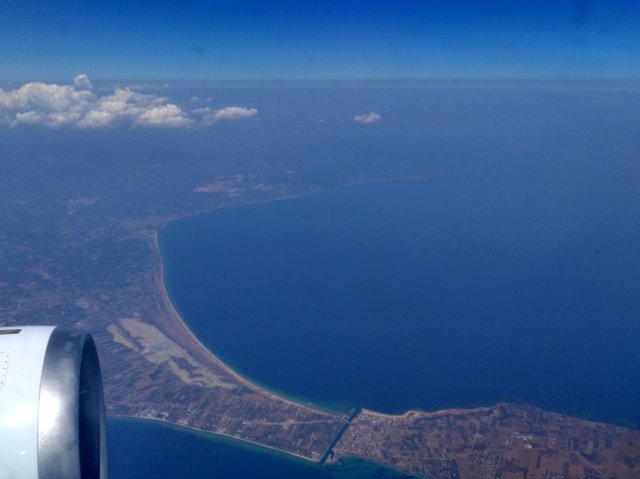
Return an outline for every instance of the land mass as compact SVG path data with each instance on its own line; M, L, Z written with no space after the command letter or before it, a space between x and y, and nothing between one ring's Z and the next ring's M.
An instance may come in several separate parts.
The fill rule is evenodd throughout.
M197 340L173 308L165 291L156 233L170 220L218 208L289 198L356 183L402 179L421 180L448 172L394 162L393 166L323 162L321 170L290 161L257 162L251 166L221 162L144 159L135 162L128 158L85 166L87 155L120 159L119 152L112 152L112 138L86 151L81 148L56 150L53 132L47 152L12 150L6 141L0 148L7 174L0 176L0 306L1 325L58 324L86 329L96 338L103 370L107 408L109 415L154 419L247 441L313 461L333 464L346 457L358 457L426 478L640 478L640 431L591 422L523 406L504 404L491 408L443 411L432 413L410 412L398 417L365 411L330 412L274 394L236 374Z
M397 417L364 410L354 419L330 454L329 463L346 457L355 456L390 466L414 475L439 479L480 478L525 479L558 478L640 478L640 444L638 431L593 422L541 410L535 407L512 404L499 404L494 407L444 410L430 413L411 411Z

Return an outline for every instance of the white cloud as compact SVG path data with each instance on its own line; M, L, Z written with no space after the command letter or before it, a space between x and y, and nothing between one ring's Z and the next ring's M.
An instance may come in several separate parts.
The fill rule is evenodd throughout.
M198 114L199 114L203 117L201 121L203 125L210 125L221 120L236 120L252 118L257 116L258 110L254 108L249 108L233 106L220 109L202 108L193 111Z
M20 113L16 113L16 120L22 123L27 124L37 124L43 122L43 115L37 113L33 111L28 112Z
M364 124L369 124L377 122L381 120L382 116L379 114L375 112L371 112L363 114L357 115L356 114L353 118L354 121Z
M165 127L189 127L194 123L183 110L173 103L168 103L168 98L139 93L129 88L117 88L114 93L98 99L81 121L76 125L80 128L92 128L105 127L119 122L142 126Z
M24 124L34 125L38 124L51 127L60 127L74 124L90 106L95 100L95 95L90 91L86 90L78 91L73 87L65 85L48 84L37 82L32 82L24 85L17 90L9 91L0 90L0 121L13 125Z
M140 115L136 121L136 124L146 126L180 127L189 127L194 123L176 104L166 104L160 106L154 107L145 111Z
M79 90L92 90L93 87L91 82L89 78L86 74L79 74L81 75L77 75L74 79L74 86Z
M102 128L119 125L149 127L186 128L196 125L196 120L176 104L169 102L168 98L152 94L146 94L135 91L133 87L119 87L104 95L98 95L92 91L93 87L88 75L81 74L75 77L72 85L61 85L36 82L28 83L15 90L5 91L0 88L0 124L13 126L26 125L42 126L52 128L68 127L85 129L94 128ZM240 107L230 107L219 110L204 108L193 112L201 118L199 124L207 126L223 119L237 119L257 116L257 110Z
M254 117L257 115L257 109L253 108L237 107L227 107L219 110L216 110L214 115L217 120L226 119L234 120L237 119L242 119Z
M91 110L78 122L76 126L80 128L94 128L107 127L113 123L116 118L115 114L105 111L95 110Z

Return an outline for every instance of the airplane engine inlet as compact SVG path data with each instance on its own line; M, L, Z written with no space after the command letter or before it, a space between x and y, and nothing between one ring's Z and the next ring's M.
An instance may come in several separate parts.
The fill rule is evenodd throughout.
M0 327L0 477L15 479L106 479L107 473L105 414L100 368L95 343L89 334L59 327L45 326Z

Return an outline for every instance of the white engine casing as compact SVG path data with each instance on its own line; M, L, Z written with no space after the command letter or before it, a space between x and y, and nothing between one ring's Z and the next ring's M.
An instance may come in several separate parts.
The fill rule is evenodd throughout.
M26 327L0 327L0 476L4 479L106 479L107 472L105 416L100 369L95 345L91 336L83 332L50 326L30 326Z

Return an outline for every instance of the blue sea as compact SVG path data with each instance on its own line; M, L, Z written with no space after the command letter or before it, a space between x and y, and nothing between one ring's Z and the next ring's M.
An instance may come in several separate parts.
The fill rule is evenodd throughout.
M638 185L604 165L583 165L571 174L569 165L494 165L481 170L461 171L427 181L355 186L310 197L230 209L176 221L162 231L161 240L170 295L192 329L213 351L243 374L275 390L326 405L356 405L388 412L458 406L490 405L500 401L525 402L549 409L605 421L638 421L640 417L640 320L640 223L637 216Z
M392 413L406 410L491 405L501 401L519 402L585 418L640 427L640 153L637 109L638 97L619 93L484 91L461 90L436 92L385 91L388 106L398 101L383 122L406 110L404 128L378 129L373 141L379 148L361 148L367 138L358 135L348 154L359 155L361 164L392 161L393 150L404 164L420 161L422 170L432 166L439 174L427 180L364 184L326 191L312 196L220 210L171 222L159 234L166 284L172 301L191 329L216 354L242 374L268 388L301 400L338 410L359 406ZM257 477L314 477L332 473L276 457L153 425L112 424L116 439L131 427L150 437L149 450L160 447L153 440L186 441L194 464L218 455L234 463L239 477L250 477L241 467L259 456L265 463ZM176 477L169 473L126 475L116 454L117 477ZM324 147L327 154L344 148L344 135L338 145ZM305 144L298 131L296 145Z

